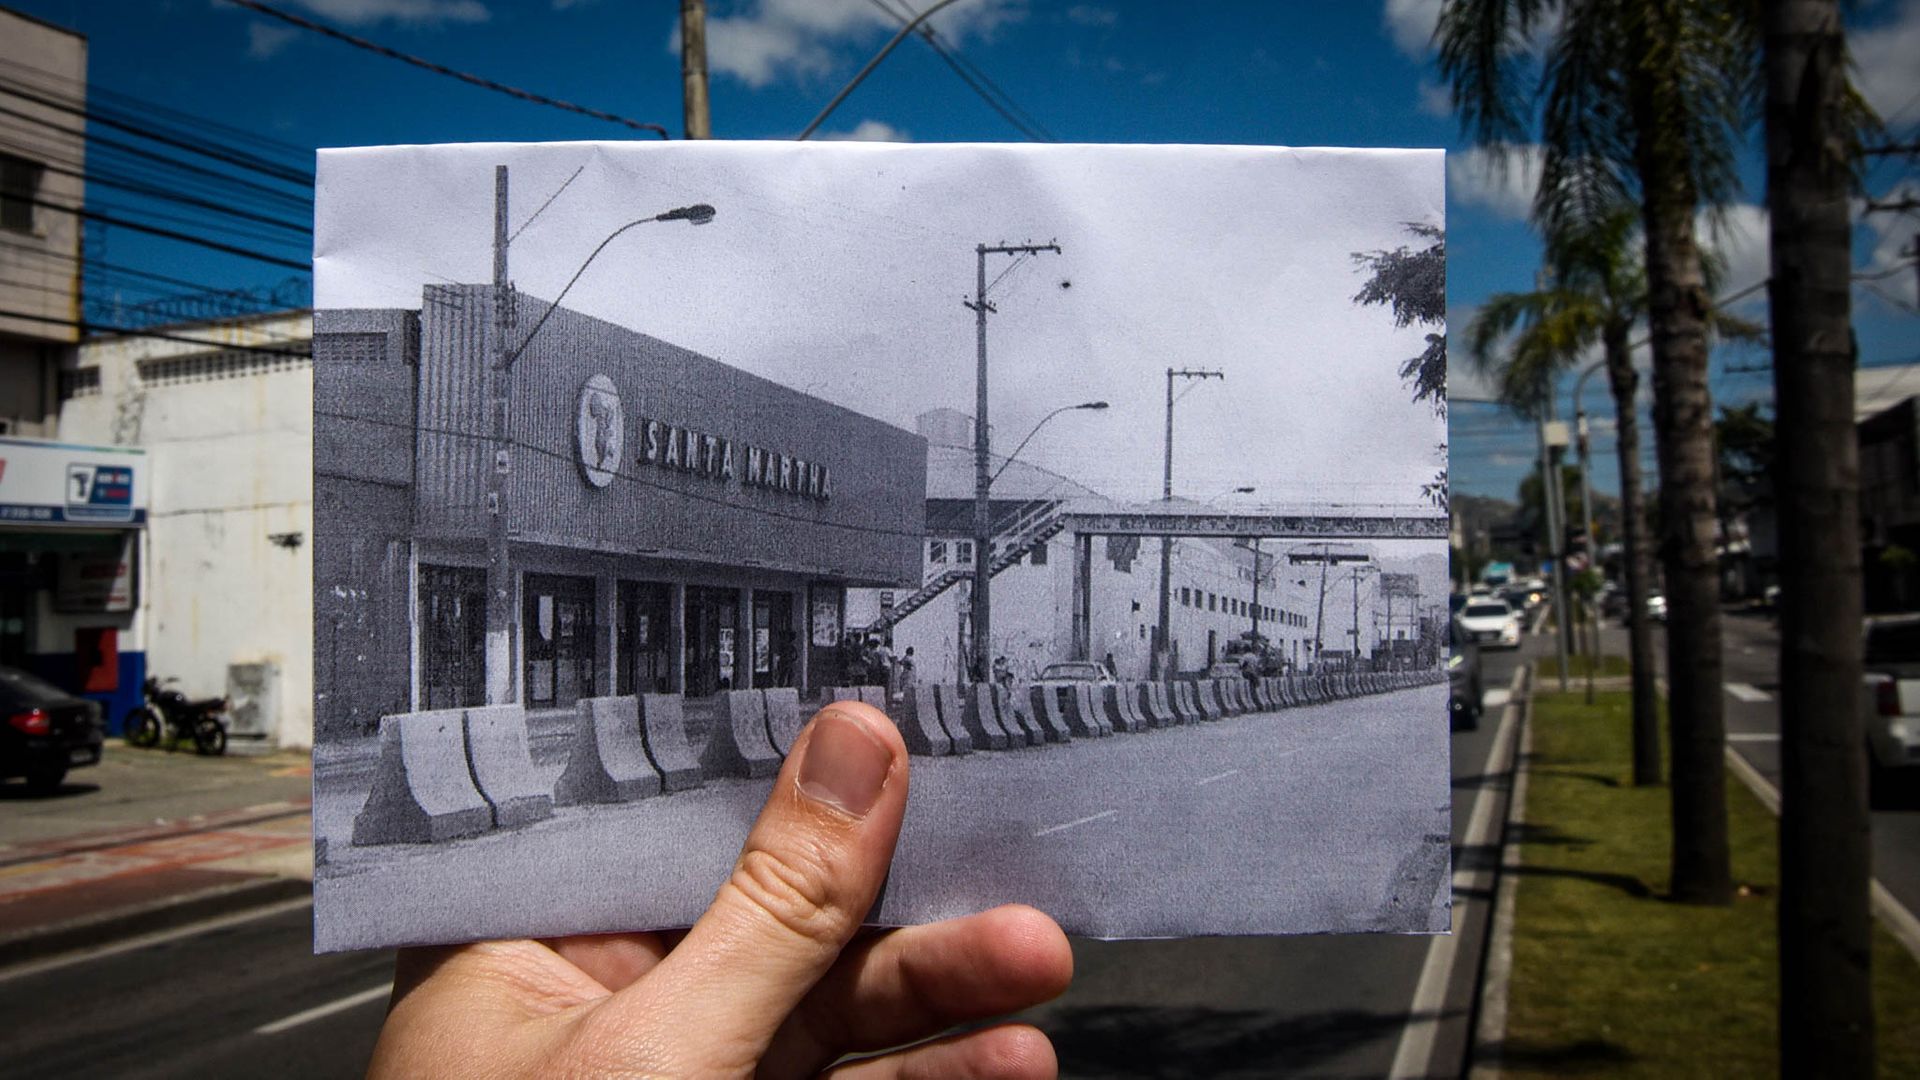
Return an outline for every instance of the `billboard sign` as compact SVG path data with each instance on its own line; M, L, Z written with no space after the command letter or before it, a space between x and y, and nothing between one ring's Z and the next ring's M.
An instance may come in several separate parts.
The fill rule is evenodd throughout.
M116 447L98 447L14 438L0 438L0 525L65 526L82 525L137 526L145 523L147 508L145 451Z

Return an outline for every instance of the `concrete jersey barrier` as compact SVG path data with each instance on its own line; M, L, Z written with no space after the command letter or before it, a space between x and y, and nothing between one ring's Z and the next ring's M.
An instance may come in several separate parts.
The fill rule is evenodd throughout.
M556 805L626 802L657 795L663 790L661 778L647 758L639 729L638 704L633 697L583 698L576 705L577 726L566 764L556 784L553 798Z
M523 706L511 704L466 708L465 719L468 755L477 788L492 807L495 828L514 828L553 816L552 790L543 783L532 762L526 716Z
M798 690L792 687L767 688L763 692L768 742L784 758L790 754L804 723L800 716Z
M936 720L940 728L947 736L955 754L962 755L971 754L975 749L989 749L985 742L976 743L966 725L964 711L960 703L958 690L954 685L941 683L934 687L934 699Z
M671 792L701 787L703 779L699 762L692 754L685 732L683 700L679 694L642 694L638 696L641 732L647 756L661 776L664 791Z
M768 734L764 692L755 690L730 690L720 695L721 717L714 726L701 758L701 769L706 778L729 776L756 779L773 776L779 770L781 759Z
M955 722L962 726L976 748L996 751L1027 744L1023 732L1016 738L1011 737L998 716L991 685L984 682L973 683L970 694L963 696L956 687L942 685L939 700L943 718L948 720L950 733Z
M922 685L915 687L900 715L890 717L900 731L910 756L945 756L954 752L952 742L938 721L936 692L933 686Z
M1097 684L1086 682L1076 683L1058 695L1070 731L1077 737L1097 737L1111 733L1111 729L1105 724L1096 705L1093 692Z
M1065 743L1072 740L1072 731L1060 709L1059 696L1055 687L1036 686L1030 687L1029 696L1032 708L1032 719L1039 724L1045 741Z
M1134 688L1131 683L1122 682L1102 686L1100 707L1113 731L1132 734L1145 730L1147 722L1138 714L1134 699Z
M448 709L382 717L379 730L380 751L371 792L354 820L351 843L357 845L408 843L436 843L481 834L493 827L492 809L475 787L468 769L462 709Z
M1042 745L1047 740L1037 721L1024 711L1010 688L996 685L993 689L994 708L1010 737L1017 736L1024 738L1026 746Z

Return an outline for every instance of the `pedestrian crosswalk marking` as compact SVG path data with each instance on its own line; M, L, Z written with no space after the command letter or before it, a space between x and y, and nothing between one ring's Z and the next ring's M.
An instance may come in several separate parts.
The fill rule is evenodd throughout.
M1740 682L1729 682L1725 684L1726 691L1743 702L1754 703L1772 701L1772 695L1749 684Z

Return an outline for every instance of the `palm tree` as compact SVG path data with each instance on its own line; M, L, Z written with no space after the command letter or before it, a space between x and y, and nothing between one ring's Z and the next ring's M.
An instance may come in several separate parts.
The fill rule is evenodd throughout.
M1631 672L1633 782L1637 785L1658 785L1661 775L1652 633L1646 607L1650 574L1645 507L1642 500L1637 407L1638 374L1631 360L1630 333L1647 308L1645 282L1633 243L1636 211L1624 204L1602 218L1548 238L1546 260L1550 277L1536 293L1496 293L1480 310L1466 332L1469 355L1478 368L1497 375L1502 401L1522 412L1534 406L1561 373L1581 360L1595 343L1601 346L1615 406ZM1522 328L1506 363L1494 360L1495 344L1518 327Z
M1839 6L1834 0L1771 0L1764 4L1767 176L1771 239L1770 311L1773 327L1777 441L1775 451L1782 578L1780 652L1783 798L1780 844L1780 1073L1870 1078L1875 1072L1869 905L1870 850L1861 716L1849 705L1859 692L1862 668L1858 456L1853 417L1855 359L1850 318L1851 243L1848 200L1855 186L1860 131L1876 123L1849 86Z
M1543 175L1532 213L1549 236L1601 219L1624 200L1638 203L1643 230L1655 401L1653 418L1660 470L1661 551L1667 575L1671 771L1671 896L1681 902L1728 905L1733 897L1725 798L1721 625L1717 591L1711 397L1708 385L1707 314L1711 308L1693 222L1698 209L1727 203L1739 188L1734 166L1745 99L1758 54L1747 5L1714 0L1448 0L1438 23L1439 63L1464 126L1478 141L1497 149L1532 140L1534 89L1539 93ZM1524 58L1528 44L1555 19L1535 84Z

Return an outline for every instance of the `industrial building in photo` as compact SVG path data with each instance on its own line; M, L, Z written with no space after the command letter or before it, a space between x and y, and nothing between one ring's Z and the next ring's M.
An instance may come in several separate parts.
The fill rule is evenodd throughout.
M919 436L654 338L517 293L512 318L525 344L512 363L504 439L490 426L485 397L495 293L489 286L426 286L420 308L316 312L314 626L321 740L371 735L384 715L484 704L493 696L534 709L570 709L580 698L662 691L706 698L724 690L793 685L803 692L839 681L848 588L913 586L919 579L926 499L926 442ZM511 614L489 642L487 594L492 509L506 533Z
M1228 645L1256 633L1276 650L1279 664L1303 671L1319 660L1344 667L1353 655L1356 618L1362 664L1371 664L1389 637L1408 643L1421 637L1421 623L1411 600L1387 611L1373 547L1359 541L1337 543L1333 562L1322 564L1323 544L1296 537L1256 539L1262 512L1217 499L1125 504L1042 467L995 455L990 499L993 638L985 657L1006 659L1012 678L1029 680L1050 663L1073 660L1101 662L1119 679L1149 679L1158 619L1161 539L1143 527L1134 534L1093 532L1096 522L1117 517L1161 516L1184 523L1225 522L1218 535L1180 535L1169 540L1169 670L1193 674L1229 658ZM887 639L896 658L912 648L915 677L948 684L965 681L975 539L975 463L971 417L950 409L935 409L918 417L918 430L928 441L926 537L917 589L857 589L848 595L848 627ZM1353 522L1328 520L1329 535L1350 534ZM1443 560L1427 600L1445 592ZM1364 562L1342 561L1342 552Z

